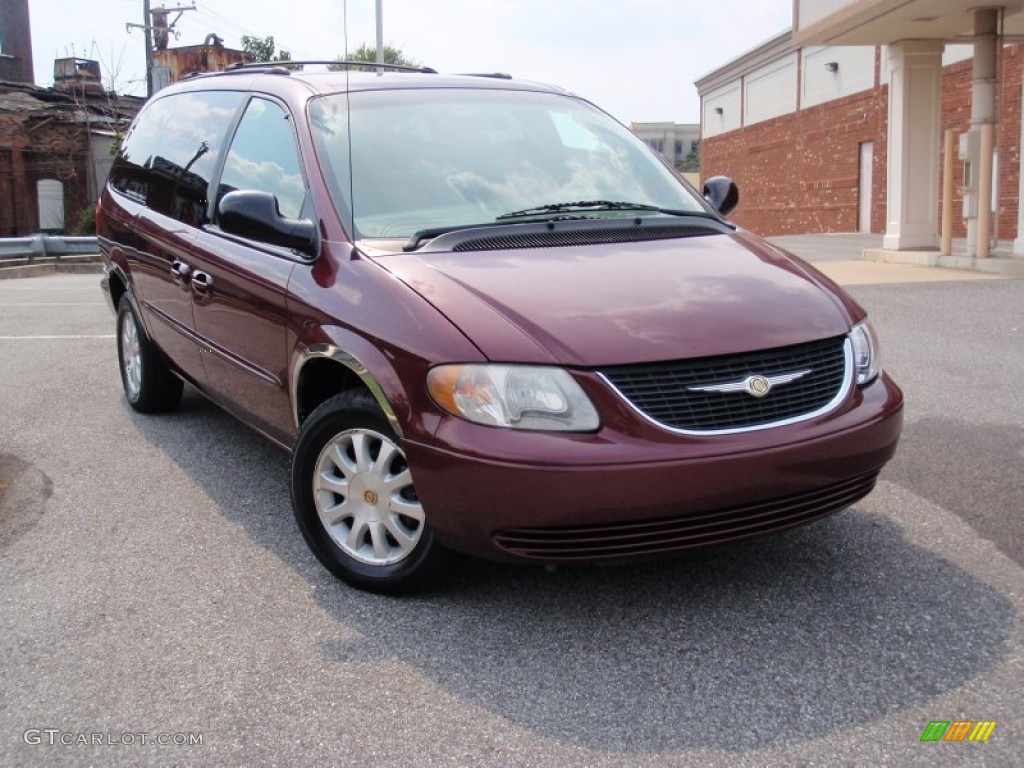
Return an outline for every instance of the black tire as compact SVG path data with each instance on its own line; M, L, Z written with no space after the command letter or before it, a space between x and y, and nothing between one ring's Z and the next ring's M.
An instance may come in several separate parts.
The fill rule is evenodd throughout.
M437 541L418 500L401 443L372 395L364 390L351 390L329 398L313 411L301 426L292 459L291 492L296 521L310 549L329 571L352 586L377 593L395 594L419 591L432 585L446 571L452 557Z
M119 302L116 322L118 359L122 383L127 400L134 410L144 413L155 413L173 410L180 402L183 390L183 382L169 370L157 349L147 337L126 293Z

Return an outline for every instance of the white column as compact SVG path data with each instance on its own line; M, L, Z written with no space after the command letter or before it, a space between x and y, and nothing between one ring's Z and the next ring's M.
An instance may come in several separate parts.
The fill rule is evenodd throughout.
M889 250L938 248L938 189L940 155L942 42L929 40L899 42L889 46L889 116L887 150L887 225L882 248Z

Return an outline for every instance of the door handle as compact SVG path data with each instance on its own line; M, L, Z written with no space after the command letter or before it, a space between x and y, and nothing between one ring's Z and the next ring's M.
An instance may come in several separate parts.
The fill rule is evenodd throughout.
M172 278L176 284L186 290L188 289L187 281L191 272L191 267L186 263L179 260L175 260L170 267Z
M194 292L199 296L203 297L208 296L212 289L213 279L209 274L199 271L194 271L191 276L191 285Z

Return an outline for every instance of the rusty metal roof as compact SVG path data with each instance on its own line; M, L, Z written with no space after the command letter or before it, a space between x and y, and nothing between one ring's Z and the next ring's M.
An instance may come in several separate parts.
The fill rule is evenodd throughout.
M90 93L80 94L63 93L51 88L43 88L28 84L0 81L0 113L19 113L44 116L71 115L84 112L129 119L135 115L145 101L141 98L102 93Z

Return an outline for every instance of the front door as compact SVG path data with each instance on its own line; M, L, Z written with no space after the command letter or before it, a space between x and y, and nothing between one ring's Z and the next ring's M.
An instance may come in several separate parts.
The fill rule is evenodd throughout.
M287 312L286 302L288 279L301 257L287 250L229 235L219 230L215 213L213 224L200 233L192 280L195 328L200 340L207 387L218 400L275 439L288 444L293 428L288 387ZM300 218L307 195L289 113L275 101L255 96L249 103L231 142L219 183L216 201L233 190L257 190L274 193L282 216Z

